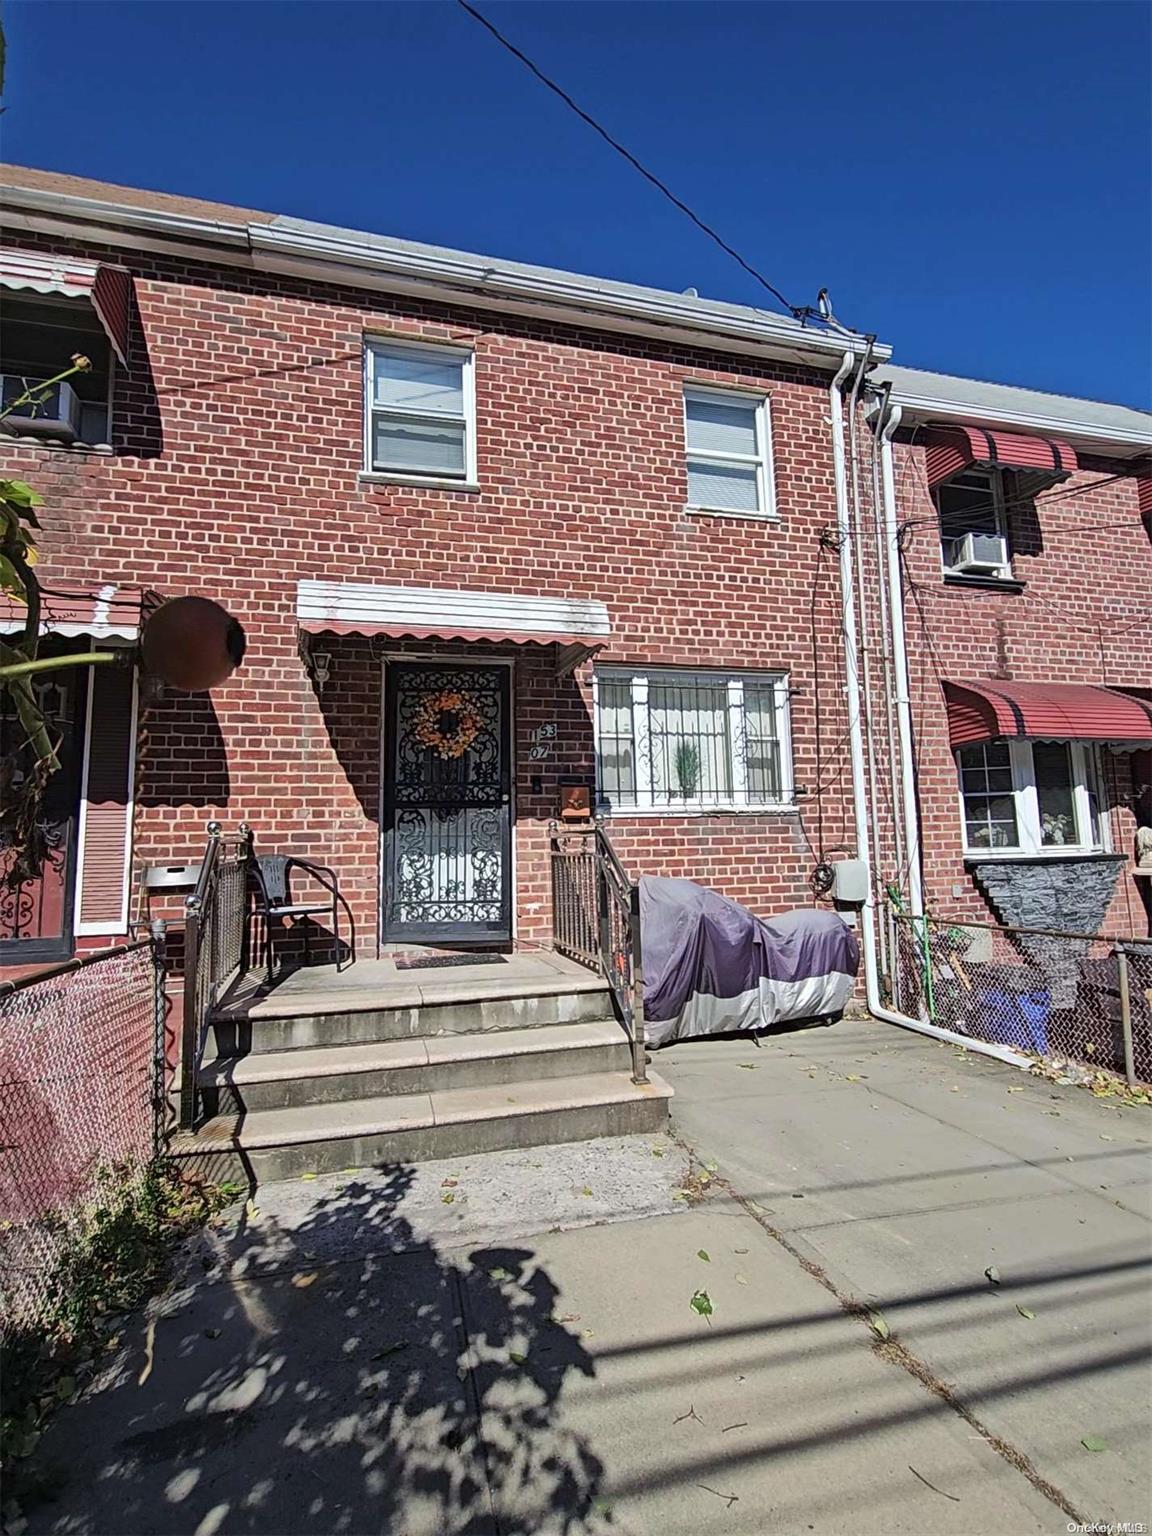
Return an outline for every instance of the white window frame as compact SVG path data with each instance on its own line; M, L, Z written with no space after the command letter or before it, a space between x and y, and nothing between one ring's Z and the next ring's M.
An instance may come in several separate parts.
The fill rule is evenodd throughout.
M410 341L386 335L365 335L363 375L364 477L401 484L440 486L453 488L474 487L477 479L475 382L474 377L475 352L473 348ZM465 469L461 475L434 471L422 472L375 467L373 455L374 438L376 358L381 351L462 362L462 416L431 410L417 411L394 407L383 409L378 413L396 417L409 416L417 420L440 420L453 423L463 420Z
M760 520L777 520L770 397L745 391L727 390L689 384L683 390L685 469L692 460L744 469L755 465L758 507L755 511L713 507L688 500L687 510L711 515ZM712 401L738 405L749 410L753 416L757 450L755 455L740 455L693 449L690 444L688 407L691 400Z
M973 579L970 574L948 564L944 552L944 533L938 494L947 488L949 484L963 476L979 476L987 481L989 496L992 501L996 526L996 535L1004 540L1007 559L1002 563L996 576L988 579L1010 581L1014 578L1007 512L1003 469L995 468L968 468L935 487L936 494L933 498L938 520L941 569L943 574L964 579Z
M674 816L740 813L764 814L795 811L790 712L790 678L786 672L728 672L700 669L597 667L592 681L597 813L625 817ZM648 694L651 683L689 684L700 683L724 683L728 692L729 743L732 795L724 800L685 799L672 802L657 798L653 791L651 751L648 740ZM629 682L632 704L635 799L625 804L615 804L603 793L600 777L600 708L599 691L601 682ZM776 799L752 799L745 786L746 758L740 751L737 721L743 713L745 683L771 683L774 688L774 725L779 754L780 794Z
M1109 820L1100 798L1099 788L1101 777L1097 749L1093 743L1061 740L1058 744L1069 747L1073 778L1073 799L1077 836L1076 842L1047 846L1043 842L1031 739L1008 741L1019 846L1011 848L985 847L968 843L967 818L959 751L956 755L957 790L965 857L983 860L1000 860L1071 857L1111 851ZM1099 838L1091 840L1091 789L1096 791L1098 811Z

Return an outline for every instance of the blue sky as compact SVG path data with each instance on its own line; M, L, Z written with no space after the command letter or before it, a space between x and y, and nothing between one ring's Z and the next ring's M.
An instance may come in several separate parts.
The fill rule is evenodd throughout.
M1152 395L1151 10L1140 3L661 3L476 3L794 302L810 302L827 285L842 319L891 343L903 363L1148 407ZM10 0L4 10L9 52L3 158L41 167L245 205L492 254L772 307L768 296L450 1L363 3Z

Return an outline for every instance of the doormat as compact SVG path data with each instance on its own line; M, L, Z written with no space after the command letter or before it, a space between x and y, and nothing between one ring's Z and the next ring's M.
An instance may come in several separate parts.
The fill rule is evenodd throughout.
M498 953L480 952L474 953L447 955L401 955L394 957L397 969L403 970L441 968L506 963L506 957Z

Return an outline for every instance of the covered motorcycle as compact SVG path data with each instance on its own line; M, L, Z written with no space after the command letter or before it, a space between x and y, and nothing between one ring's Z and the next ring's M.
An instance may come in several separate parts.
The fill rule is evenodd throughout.
M768 920L759 918L743 906L689 880L645 876L640 883L645 1013L648 1042L657 1046L688 1038L761 1029L777 1023L839 1015L853 992L860 956L856 934L836 913L815 909L794 910Z

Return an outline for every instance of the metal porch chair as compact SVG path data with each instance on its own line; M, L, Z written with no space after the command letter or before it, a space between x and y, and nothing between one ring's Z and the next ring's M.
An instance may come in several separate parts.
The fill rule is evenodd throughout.
M340 892L334 872L329 868L299 857L274 854L255 856L252 866L254 881L254 911L264 922L268 981L274 981L273 919L290 918L305 919L301 924L305 967L310 963L311 951L308 918L322 915L330 919L336 946L336 972L342 969L339 911L342 905L347 915L349 932L348 963L355 963L355 931L348 905ZM312 878L322 887L325 894L323 899L295 901L292 892L292 873L297 870Z

